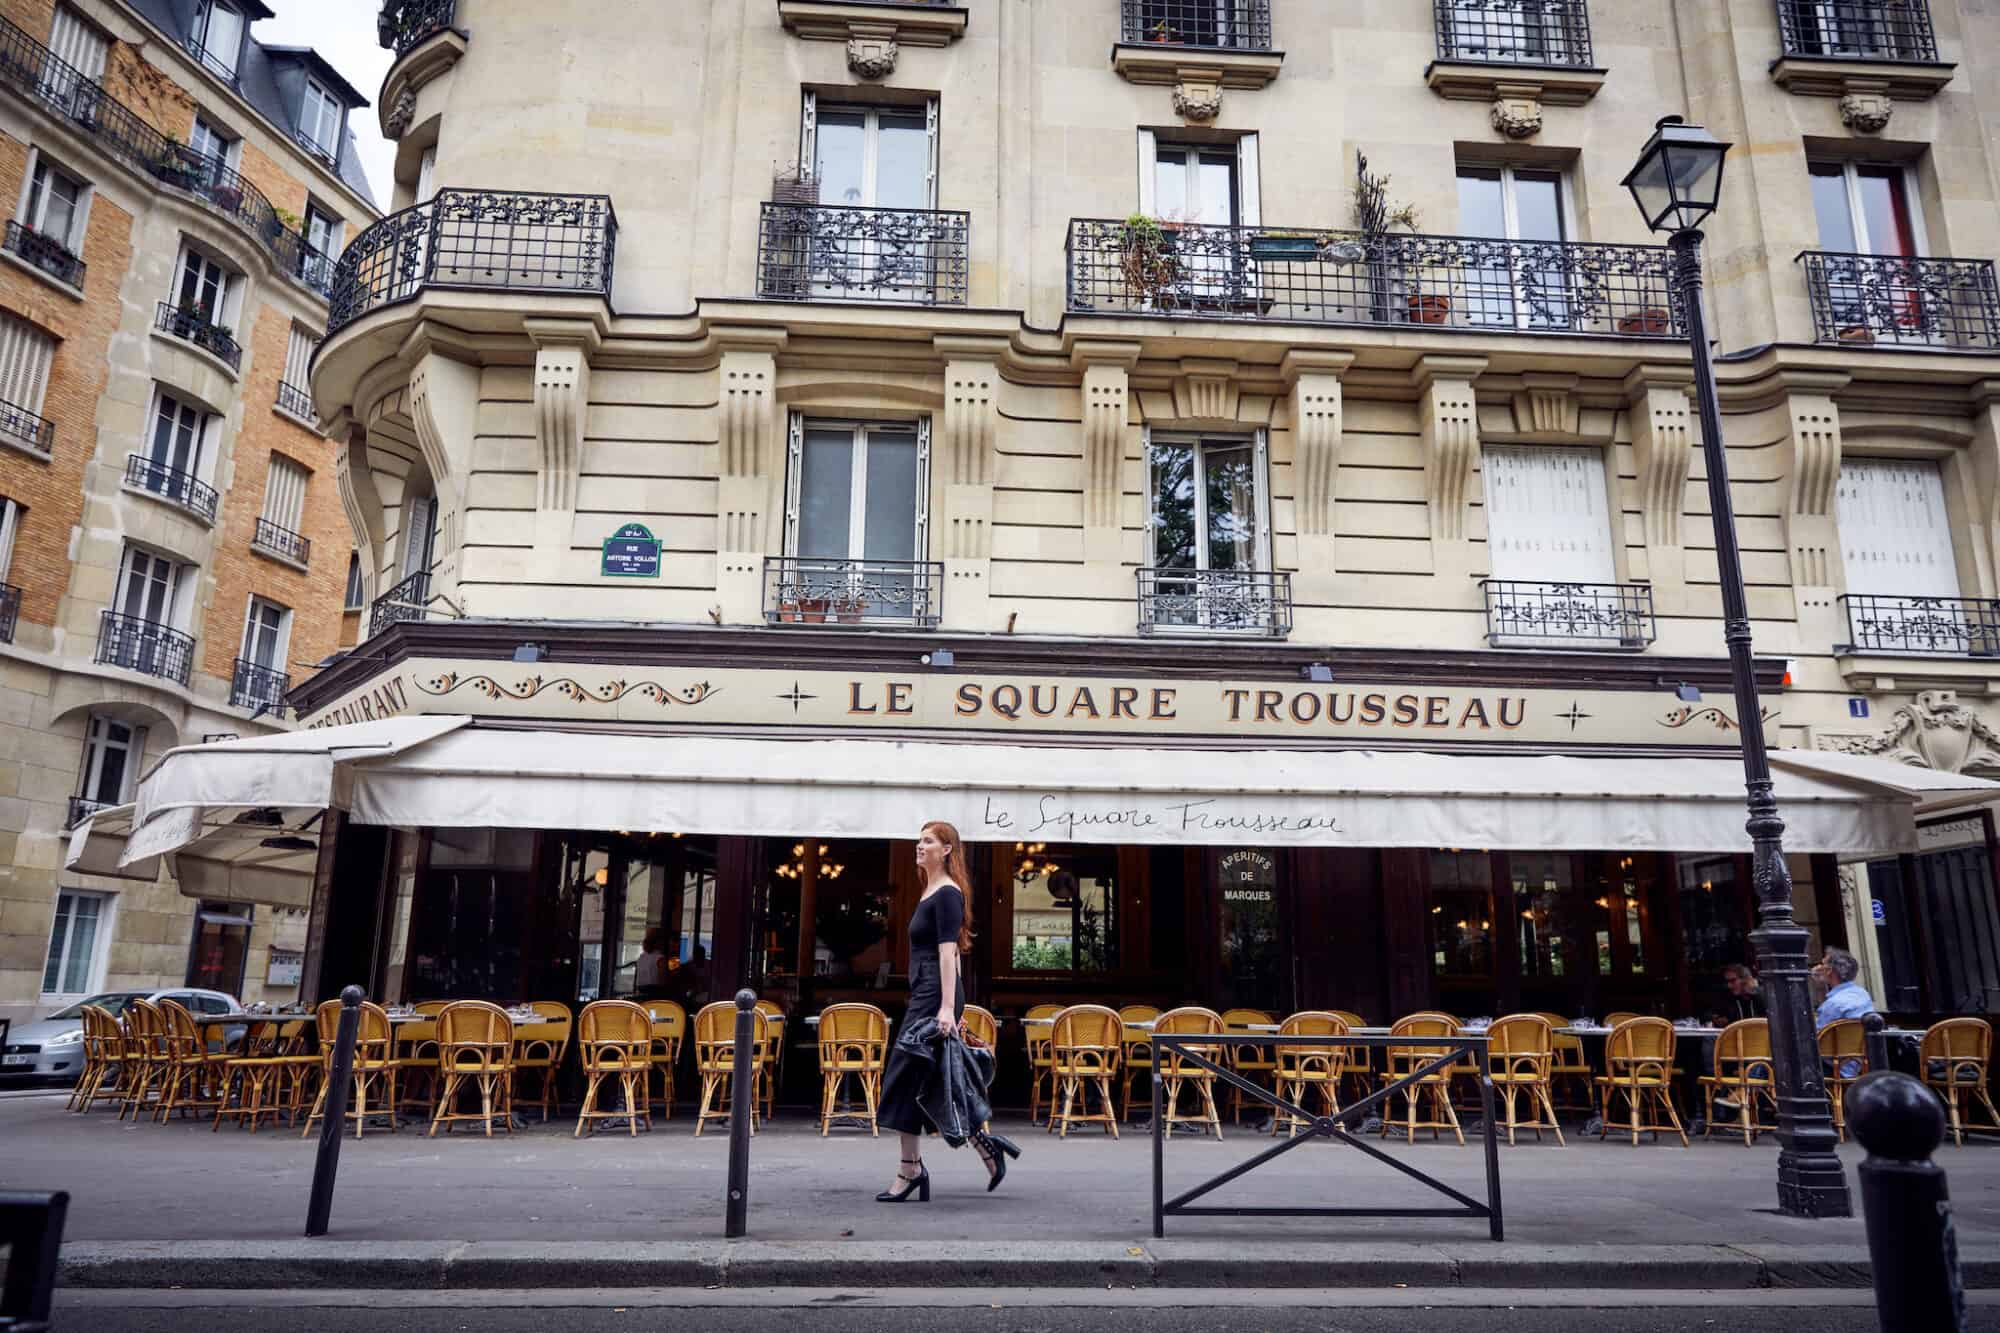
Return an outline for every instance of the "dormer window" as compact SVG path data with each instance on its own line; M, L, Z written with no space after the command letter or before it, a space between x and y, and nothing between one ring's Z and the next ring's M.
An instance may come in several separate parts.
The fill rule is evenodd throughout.
M335 158L344 106L315 80L307 79L300 125L300 136L310 148L330 159Z
M236 79L245 26L243 12L220 0L210 0L198 10L191 46L209 67L231 81Z

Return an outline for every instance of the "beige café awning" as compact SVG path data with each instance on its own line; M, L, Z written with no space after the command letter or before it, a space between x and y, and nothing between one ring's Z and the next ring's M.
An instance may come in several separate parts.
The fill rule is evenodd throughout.
M927 818L954 822L968 839L1318 846L1470 846L1517 849L1747 851L1741 767L1734 757L1679 758L1345 750L1097 748L882 739L774 740L677 733L607 734L472 726L466 718L416 716L171 750L142 783L119 864L172 854L179 864L214 859L219 850L304 832L315 815L336 806L360 823L407 826L564 828L907 838ZM1848 755L1783 750L1772 755L1789 851L1879 855L1914 850L1917 816L2000 798L2000 784ZM85 826L74 845L94 847L105 832ZM291 867L309 874L311 857L298 854Z

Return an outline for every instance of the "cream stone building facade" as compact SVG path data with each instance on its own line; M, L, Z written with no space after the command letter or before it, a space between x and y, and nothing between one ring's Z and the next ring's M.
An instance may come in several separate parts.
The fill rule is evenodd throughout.
M228 881L104 876L64 867L72 827L130 798L143 768L173 746L288 727L284 691L337 647L350 546L335 481L334 448L317 424L306 368L324 328L333 261L343 241L378 217L346 125L368 102L311 50L261 45L248 26L272 13L258 0L9 0L0 6L0 187L10 209L0 261L0 937L0 1017L32 1018L104 989L206 986L253 1000L294 994L305 904L254 903Z
M745 980L802 1001L884 984L852 914L902 930L905 860L845 786L898 781L935 793L1047 782L1025 807L989 799L978 829L976 993L1002 1007L1081 985L1045 965L1062 948L1104 996L1344 1008L1697 1012L1748 945L1747 840L1436 816L1436 804L1212 819L1179 802L1179 848L1155 811L1076 795L1096 782L1263 790L1229 751L1267 746L1271 770L1412 750L1366 771L1414 777L1426 750L1493 767L1491 814L1528 792L1524 755L1608 763L1631 798L1676 763L1714 763L1701 795L1735 801L1734 734L1689 353L1663 250L1619 183L1660 116L1681 113L1734 144L1705 252L1733 488L1772 740L1792 752L1887 758L1955 774L2000 773L1989 695L2000 676L2000 227L1998 19L1975 5L1745 0L1375 0L699 0L671 5L395 0L381 26L399 56L376 100L398 152L394 209L342 253L311 388L330 431L370 612L352 654L292 694L305 721L381 752L300 808L335 807L296 869L316 883L304 986L320 995L357 978L386 996L609 994L640 943L603 934L607 919L663 928L719 994ZM1853 944L1889 1007L1978 1013L2000 1004L1990 815L1977 809L1890 847L1810 829L1822 792L1795 792L1797 910L1823 941ZM652 809L570 799L592 764L630 761L635 781L692 783ZM469 865L524 933L457 923ZM873 736L901 746L868 763L794 741ZM701 795L702 774L757 790L725 817ZM878 905L829 907L829 895L875 875ZM628 908L562 914L612 884ZM1035 935L1012 949L1015 894ZM545 801L509 796L539 772Z

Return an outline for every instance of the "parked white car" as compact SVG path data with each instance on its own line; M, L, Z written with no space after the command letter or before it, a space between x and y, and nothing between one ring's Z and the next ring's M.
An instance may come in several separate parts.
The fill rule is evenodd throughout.
M235 998L218 991L184 987L156 990L126 990L95 994L46 1018L12 1026L0 1051L0 1076L9 1079L53 1079L71 1083L81 1072L84 1062L82 1010L85 1005L97 1005L117 1017L130 999L173 999L197 1015L240 1012L243 1006ZM223 1029L228 1041L235 1041L244 1034L241 1026Z

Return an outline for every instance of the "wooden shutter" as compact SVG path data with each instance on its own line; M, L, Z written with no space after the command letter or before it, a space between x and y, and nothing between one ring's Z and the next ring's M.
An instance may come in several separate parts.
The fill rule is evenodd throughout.
M1261 227L1260 159L1258 134L1250 133L1241 136L1237 141L1238 213L1237 223L1245 228Z
M293 533L301 532L303 502L308 473L301 465L285 457L273 454L267 476L267 485L261 517L278 527Z
M51 30L50 47L54 54L85 77L94 80L101 79L106 65L107 42L99 32L66 6L57 6Z
M434 501L428 495L407 499L402 577L407 578L428 569L430 562L431 530Z
M1616 582L1616 564L1607 504L1603 454L1597 449L1558 446L1510 445L1485 447L1482 459L1491 576L1497 580L1572 584Z
M1153 131L1141 128L1138 132L1138 213L1147 216L1154 216L1157 208L1156 180L1158 168L1158 156L1157 137Z
M305 328L295 325L290 330L283 381L293 387L302 390L309 390L309 370L311 359L320 341Z
M1884 596L1956 598L1960 591L1940 465L1934 460L1875 459L1843 458L1837 488L1837 517L1848 593Z
M40 416L56 342L54 338L13 314L0 312L0 401Z

